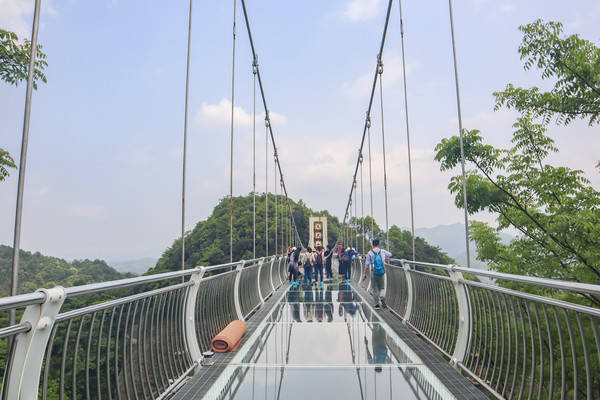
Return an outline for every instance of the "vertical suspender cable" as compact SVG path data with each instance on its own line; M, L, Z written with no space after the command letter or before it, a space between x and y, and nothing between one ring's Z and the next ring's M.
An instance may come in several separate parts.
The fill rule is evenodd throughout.
M31 103L34 79L34 74L37 51L37 38L38 34L41 0L36 0L35 2L32 29L32 34L30 46L30 55L24 113L21 150L19 165L19 171L14 231L11 293L12 297L18 293L18 281L19 259L22 211L25 177L29 132L31 109ZM16 316L14 308L10 313L10 324L14 326Z
M371 228L371 232L370 239L372 240L374 236L374 226L373 203L373 195L372 172L372 164L371 141L371 133L370 129L371 127L371 123L370 116L367 116L367 130L368 142L369 164L369 174L370 196L370 206Z
M358 217L357 208L357 183L355 180L354 185L354 227L355 245L355 249L359 248L358 247L358 225L357 221Z
M277 194L277 162L276 155L275 153L274 160L274 180L275 208L274 212L275 226L275 231L274 235L275 241L274 254L276 255L278 252L278 211L277 207L278 203Z
M233 262L233 155L234 133L234 111L235 97L234 99L235 91L235 72L236 38L236 22L237 0L234 0L233 15L233 35L232 70L231 115L231 124L230 147L230 237L229 244L230 262Z
M454 27L452 7L452 0L449 0L449 11L451 31L453 54L454 67L457 105L457 110L459 129L460 146L461 156L462 181L463 191L463 202L465 226L465 239L466 243L467 265L470 269L470 259L469 236L469 227L467 205L466 176L465 167L465 162L463 142L463 134L462 117L459 85L457 63L455 38L454 33Z
M265 120L266 129L265 142L265 256L269 256L268 235L268 176L268 129L269 121L268 117L268 113L266 113Z
M365 236L364 213L364 198L363 175L363 156L361 151L360 158L360 172L361 194L361 225L362 243L362 247L361 254L365 254Z
M186 186L186 169L187 147L188 116L189 94L190 67L191 49L191 38L192 16L193 0L190 0L188 27L187 57L186 76L185 103L184 118L183 158L182 165L182 192L181 221L181 238L182 242L181 263L181 270L185 269L185 208Z
M385 130L384 127L384 116L383 93L383 85L382 80L383 68L383 64L381 58L381 53L378 56L378 71L379 77L380 99L381 118L382 140L383 162L384 187L385 207L386 236L386 246L390 249L389 236L389 229L388 206L388 187L387 182L386 159Z
M285 229L284 219L283 208L282 210L280 205L280 207L279 214L281 226L280 230L281 236L281 241L280 239L281 245L281 253L279 254L285 254L286 250L285 243L284 235ZM280 180L279 185L280 183L280 193L283 193L283 188Z
M407 85L406 73L405 50L405 45L403 21L402 6L402 0L399 0L400 25L401 39L402 62L403 68L403 78L404 94L405 108L406 128L407 144L408 162L409 184L410 201L411 223L412 251L412 258L415 262L415 239L414 216L413 186L412 173L411 151L408 108Z
M256 77L258 65L257 62L257 57L255 56L253 60L253 69L252 67L253 75L253 131L252 148L253 146L252 155L252 160L253 166L252 170L253 176L253 259L256 259Z

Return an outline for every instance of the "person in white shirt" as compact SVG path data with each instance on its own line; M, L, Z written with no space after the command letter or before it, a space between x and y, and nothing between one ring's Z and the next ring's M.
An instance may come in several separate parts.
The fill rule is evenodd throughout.
M385 264L386 258L392 257L392 253L379 247L380 243L378 239L374 239L372 243L373 249L369 251L366 257L365 269L363 279L366 279L367 270L371 270L371 286L373 293L373 299L375 303L375 308L377 309L381 307L381 302L385 307L385 301L381 296L381 292L384 287Z
M309 246L306 251L303 255L301 259L302 260L302 264L304 268L304 280L306 284L312 285L312 273L314 262L314 253L313 255L312 250Z

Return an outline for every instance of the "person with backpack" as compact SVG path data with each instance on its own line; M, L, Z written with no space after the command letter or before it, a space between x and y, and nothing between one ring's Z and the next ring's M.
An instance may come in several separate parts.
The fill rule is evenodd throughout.
M318 288L323 288L323 248L320 246L318 246L314 254L314 267L315 287Z
M340 241L338 244L338 273L340 281L340 282L344 280L345 274L345 264L343 261L343 254L345 250L344 246Z
M304 268L304 280L306 284L312 285L312 276L314 261L314 256L310 247L308 247L306 252L303 255L302 260L302 264Z
M298 261L300 257L300 249L293 247L292 250L289 261L288 268L288 278L289 282L295 284L298 279L299 272Z
M351 264L354 256L358 255L360 253L356 252L353 248L349 248L344 250L342 254L342 259L344 275L343 276L346 282L350 284L351 276Z
M381 307L381 302L385 307L385 301L381 296L381 292L384 287L385 263L385 258L390 258L393 254L386 250L380 248L380 243L379 239L374 239L372 243L373 249L368 252L365 264L365 271L363 276L363 280L366 279L367 270L371 270L371 285L373 292L373 299L375 303L375 308L377 309Z
M327 249L324 253L323 256L325 260L325 276L328 280L332 278L332 265L333 253L331 245L327 245Z

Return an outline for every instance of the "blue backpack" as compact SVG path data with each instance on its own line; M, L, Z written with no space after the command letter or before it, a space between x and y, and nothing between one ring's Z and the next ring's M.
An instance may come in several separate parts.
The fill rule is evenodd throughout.
M380 252L377 253L374 253L374 263L373 261L374 267L374 273L376 276L380 276L385 274L385 268L383 260Z

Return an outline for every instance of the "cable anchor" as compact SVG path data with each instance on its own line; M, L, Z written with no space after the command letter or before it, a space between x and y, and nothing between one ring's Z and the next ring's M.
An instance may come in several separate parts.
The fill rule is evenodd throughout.
M255 76L258 72L258 57L256 54L253 59L252 68L253 73Z
M381 75L383 72L383 66L381 54L378 54L377 57L377 73Z

